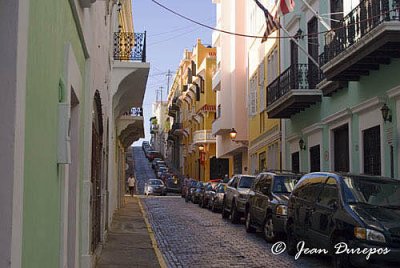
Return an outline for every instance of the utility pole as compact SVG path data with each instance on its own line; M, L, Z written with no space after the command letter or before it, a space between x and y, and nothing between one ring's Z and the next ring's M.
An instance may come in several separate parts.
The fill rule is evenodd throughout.
M166 75L167 77L167 96L169 94L170 80L170 79L172 75L171 71L168 69L168 71Z

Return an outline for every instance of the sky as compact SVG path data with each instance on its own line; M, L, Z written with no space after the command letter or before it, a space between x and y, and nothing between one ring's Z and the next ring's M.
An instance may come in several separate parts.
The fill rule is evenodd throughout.
M133 146L140 146L143 140L150 140L150 124L149 120L152 116L152 104L156 99L156 90L163 86L163 100L166 100L167 74L168 69L175 73L183 54L185 48L192 50L196 42L197 38L201 38L202 43L207 45L211 44L212 31L179 17L160 7L150 0L132 0L133 10L134 32L142 32L146 31L146 61L150 63L150 71L143 103L144 117L145 139L141 139L133 144ZM175 11L192 19L214 27L216 14L215 7L211 0L156 0L160 3ZM171 79L173 82L174 74Z

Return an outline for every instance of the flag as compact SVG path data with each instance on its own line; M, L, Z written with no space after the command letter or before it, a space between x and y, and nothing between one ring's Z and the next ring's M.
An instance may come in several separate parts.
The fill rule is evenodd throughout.
M263 10L265 16L266 22L266 29L263 37L261 42L265 42L270 34L279 29L279 24L269 12L259 1L260 0L254 0L257 5Z
M294 8L295 7L295 3L294 0L278 0L277 5L277 12L275 16L276 18L277 16L279 17L291 12Z

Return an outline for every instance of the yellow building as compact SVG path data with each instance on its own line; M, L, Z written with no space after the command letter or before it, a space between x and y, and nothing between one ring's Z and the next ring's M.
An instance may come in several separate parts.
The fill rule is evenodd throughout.
M248 87L248 101L249 127L248 131L249 135L249 145L248 149L249 155L249 165L251 174L257 174L263 170L272 169L280 169L282 161L281 158L281 123L279 119L269 119L266 111L267 103L267 97L266 88L279 74L279 42L277 38L279 32L275 31L266 42L261 43L259 39L252 39L248 41L248 64L249 68ZM250 25L254 25L253 33L260 36L265 30L265 22L263 14L255 5L251 4L253 9L249 9L252 13L251 19L255 21Z
M170 144L174 146L171 151L179 152L180 158L179 168L182 174L187 175L195 179L205 181L215 178L222 178L225 171L218 169L219 163L225 160L218 160L215 156L216 150L215 145L216 139L211 133L212 123L215 118L216 108L216 95L212 88L212 77L216 62L216 49L204 46L198 38L198 40L192 52L185 50L184 55L176 74L169 97L172 109L175 97L176 103L176 112L171 111L170 115L176 124L176 128L172 127L170 134ZM172 140L179 140L179 142L172 142ZM175 146L181 147L179 150Z

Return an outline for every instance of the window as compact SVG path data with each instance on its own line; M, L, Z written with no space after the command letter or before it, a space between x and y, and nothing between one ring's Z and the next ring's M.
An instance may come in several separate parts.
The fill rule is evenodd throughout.
M317 200L318 204L329 207L338 202L338 189L336 181L334 178L329 178L325 184L324 185L323 189L320 194Z
M265 73L265 71L264 60L260 63L259 68L259 77L260 95L260 110L261 114L265 109L266 97L265 91L266 89L264 85ZM264 127L263 129L260 131L264 131Z
M365 174L376 175L381 175L381 155L380 126L377 126L370 128L363 131L363 148L364 172Z
M296 190L292 193L302 199L312 202L316 199L317 195L318 196L323 184L326 179L326 177L311 177L313 178L308 178L300 182L298 183L300 183L296 188Z
M313 172L320 171L320 145L315 145L317 146L310 147L309 152L310 150L310 172Z
M316 60L318 63L318 52L319 40L318 42L319 35L314 33L318 33L318 21L316 17L313 17L308 23L308 52L312 58ZM309 59L308 60L308 80L309 88L312 89L316 88L316 85L318 81L318 69L313 62Z
M259 154L259 170L262 171L265 169L266 169L266 152L263 152Z
M258 80L257 75L256 73L251 79L250 77L249 86L249 106L248 104L249 110L249 115L252 116L256 114L257 112L257 84Z
M296 153L292 153L291 157L292 163L292 171L295 173L299 173L300 169L299 164L299 152L294 152Z
M334 170L338 172L349 172L349 141L348 124L347 124L333 130L334 140Z
M273 81L275 80L275 79L278 75L278 54L277 49L274 49L274 50L270 55L268 58L267 73L267 84L269 84Z

